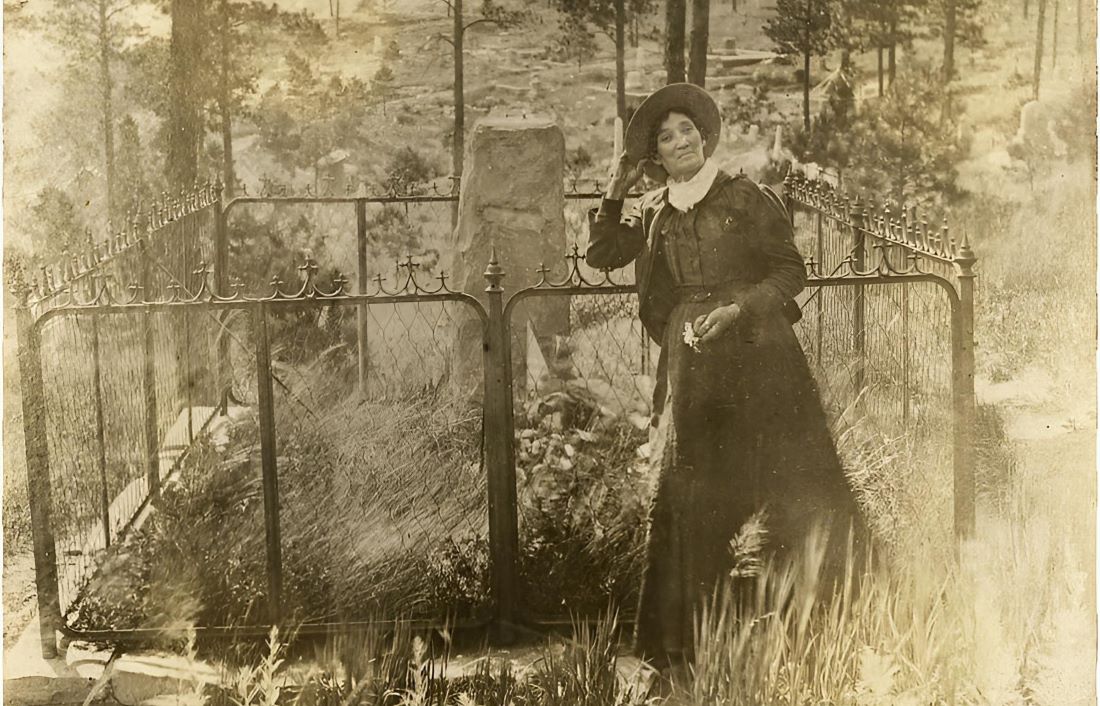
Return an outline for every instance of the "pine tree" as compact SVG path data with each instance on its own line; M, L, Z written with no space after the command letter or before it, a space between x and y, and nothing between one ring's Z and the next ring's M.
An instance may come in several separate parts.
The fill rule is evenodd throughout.
M234 116L241 111L247 98L253 94L260 71L258 55L268 33L278 31L298 42L321 42L325 40L321 24L305 12L289 12L281 10L276 6L254 1L218 0L215 44L218 54L216 69L203 73L203 84L198 89L212 106L222 143L222 176L226 198L233 198L236 188L236 181L232 135Z
M190 188L197 180L199 151L203 133L202 114L204 96L200 88L200 79L208 60L206 43L204 39L204 24L207 0L170 0L171 32L168 73L168 118L166 126L167 148L165 175L170 188L174 190Z
M938 72L926 67L911 67L899 73L898 80L884 98L863 108L851 131L850 174L857 188L888 195L895 203L914 203L947 198L954 194L955 166L963 154L958 143L952 96L944 90L938 79Z
M686 22L686 0L666 0L665 43L665 53L666 83L675 83L682 82L686 79L684 58Z
M809 100L811 81L810 70L811 56L822 55L834 45L832 18L833 10L828 0L777 0L776 15L770 18L764 28L764 32L776 45L781 53L798 54L803 58L803 114L805 131L811 131Z
M53 186L49 186L40 191L31 210L32 219L30 224L31 248L37 263L43 264L55 261L65 253L75 253L84 247L86 225L72 199L62 190Z
M46 18L46 28L68 52L72 70L91 72L87 79L96 86L99 100L98 126L102 143L102 151L106 212L109 217L121 215L120 205L126 198L117 188L115 169L115 129L116 83L117 65L125 39L136 34L134 26L121 20L130 4L122 0L57 0L54 11Z
M927 12L927 23L934 34L941 35L943 42L942 80L946 82L952 80L955 74L955 50L957 46L962 45L972 48L983 46L984 42L982 26L978 16L981 0L930 0L925 8Z
M125 115L118 125L115 171L116 177L116 190L120 194L119 205L123 213L134 213L148 206L153 194L145 166L147 156L139 134L138 125L130 115Z
M614 43L616 50L616 80L617 114L626 120L625 95L625 62L626 28L638 24L639 18L655 11L655 0L554 0L555 7L564 14L561 24L561 31L557 43L574 57L589 56L595 51L594 30L606 35Z
M454 80L453 84L454 106L454 128L452 142L452 154L453 176L461 177L463 169L464 136L465 130L464 75L464 52L465 34L472 27L487 23L502 27L514 26L529 19L529 13L522 11L510 10L490 0L482 0L479 15L467 23L462 0L441 0L452 18L452 36L439 35L435 37L450 44L453 50ZM458 186L457 180L455 186L456 190Z
M392 95L395 78L393 71L386 64L382 64L372 78L371 87L371 92L381 100L383 109L383 115L386 115L386 107L388 98Z
M692 18L688 59L688 81L702 87L705 83L709 37L709 12L710 0L692 0Z

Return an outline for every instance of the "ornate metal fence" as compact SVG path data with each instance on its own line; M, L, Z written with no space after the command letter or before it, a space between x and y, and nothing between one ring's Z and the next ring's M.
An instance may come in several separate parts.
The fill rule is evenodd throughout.
M976 260L965 233L957 241L945 225L931 227L912 210L899 214L848 198L826 184L789 178L785 184L786 199L793 216L797 238L812 277L799 334L824 391L838 409L874 428L882 437L903 440L926 468L953 468L952 483L942 491L952 499L955 534L963 535L973 530L975 494L974 481L974 267Z
M441 197L326 198L244 197L222 207L212 186L189 207L128 234L60 287L47 276L22 293L19 338L43 651L54 650L54 630L85 638L139 639L179 628L149 613L133 624L111 612L111 600L112 574L127 566L115 548L139 511L156 497L168 533L173 512L189 495L239 508L239 527L208 527L220 540L205 558L211 568L242 561L241 583L219 585L213 602L238 603L231 624L201 610L200 631L261 634L271 622L288 621L325 631L367 620L377 608L436 622L448 616L497 627L560 618L562 596L539 595L538 583L572 555L550 556L530 533L573 531L561 511L633 513L644 530L640 506L562 504L544 487L546 464L584 464L595 417L619 419L597 452L618 465L602 472L627 477L638 470L637 447L645 443L656 353L640 330L631 272L615 277L587 269L575 248L559 281L549 275L505 299L498 263L488 262L483 298L451 291L444 276L425 286L412 259L398 265L395 279L368 275L371 209L439 209L431 218L449 218L451 204ZM849 202L820 185L790 180L785 191L811 277L798 330L820 384L841 419L860 418L888 438L915 438L952 451L955 531L965 534L973 524L973 255L967 243ZM352 206L357 244L355 281L307 260L294 271L277 272L261 293L230 275L248 240L234 238L233 210L250 203L262 208ZM636 566L630 557L590 586L596 596L627 600ZM230 440L211 441L198 432L215 413L243 417ZM428 575L445 586L445 595L419 590L414 581ZM172 474L194 454L195 486ZM599 195L575 195L568 208L579 209ZM631 546L639 537L615 535L605 541ZM364 497L384 498L368 507L345 504ZM332 519L357 515L355 526L337 526ZM169 477L183 489L160 494ZM558 330L541 330L539 322L553 319ZM238 449L238 457L226 459L219 448ZM566 318L539 315L545 305ZM405 577L386 589L385 576ZM192 566L180 575L202 580Z
M34 273L19 296L24 301L18 312L21 383L25 422L28 481L39 599L45 615L69 609L107 551L129 527L213 410L211 400L217 392L212 380L203 380L203 357L212 340L213 328L183 311L168 313L134 310L127 316L81 315L73 310L74 301L102 302L107 292L130 286L129 295L152 300L180 295L183 282L212 253L218 188L210 183L173 198L165 194L151 209L129 218L125 228L98 242L90 239L87 250Z

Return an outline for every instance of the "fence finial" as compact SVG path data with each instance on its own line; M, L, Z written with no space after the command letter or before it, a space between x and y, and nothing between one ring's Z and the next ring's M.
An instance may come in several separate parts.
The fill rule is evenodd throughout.
M965 276L973 275L973 266L977 260L976 255L973 250L967 232L964 230L962 234L960 243L955 258L955 263L960 269L960 273Z
M488 292L503 292L502 281L505 274L499 263L496 247L495 244L491 249L490 261L484 273L484 276L489 284L486 290Z

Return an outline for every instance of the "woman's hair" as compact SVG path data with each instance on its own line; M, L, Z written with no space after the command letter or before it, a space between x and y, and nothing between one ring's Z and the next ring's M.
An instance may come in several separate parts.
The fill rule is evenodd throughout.
M695 115L691 110L680 107L674 107L668 109L657 115L652 125L653 126L648 141L649 154L653 156L657 156L657 141L661 126L668 118L672 113L677 113L688 117L699 131L704 141L707 139L707 135L700 126L699 122Z

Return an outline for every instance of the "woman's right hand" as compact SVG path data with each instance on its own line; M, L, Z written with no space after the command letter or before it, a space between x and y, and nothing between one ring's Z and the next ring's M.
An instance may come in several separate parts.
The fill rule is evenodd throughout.
M640 179L643 173L644 159L633 164L625 150L620 156L610 175L609 184L604 197L614 200L623 200L632 188Z

